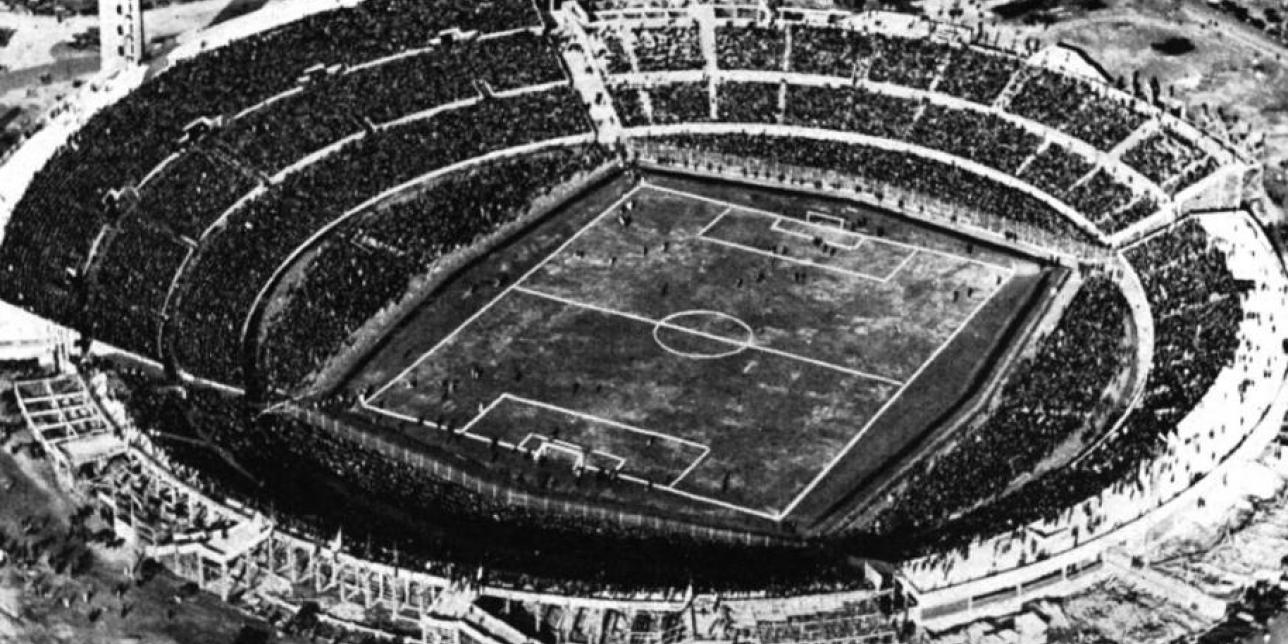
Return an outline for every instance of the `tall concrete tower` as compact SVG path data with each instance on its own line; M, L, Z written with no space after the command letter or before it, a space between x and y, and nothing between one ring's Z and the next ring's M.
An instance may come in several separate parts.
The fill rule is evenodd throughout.
M145 40L141 0L98 0L100 23L100 48L102 69L114 69L142 62L145 54Z

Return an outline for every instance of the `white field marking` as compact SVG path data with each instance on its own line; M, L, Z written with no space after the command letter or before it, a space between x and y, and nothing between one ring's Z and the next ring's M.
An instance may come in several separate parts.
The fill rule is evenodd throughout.
M698 237L703 237L721 221L728 214L734 209L731 205L720 212L720 213L701 229L695 236Z
M690 359L703 360L720 359L737 355L751 346L755 339L754 332L747 324L737 317L718 311L697 309L676 312L665 316L658 325L653 328L651 334L655 343L664 350L671 354ZM674 324L673 320L694 315L706 315L732 321L745 331L746 339L740 342L735 341L731 338L727 338L733 346L731 349L716 353L701 354L696 352L686 352L668 346L659 335L659 330Z
M565 454L571 457L573 461L572 470L581 469L585 468L585 451L575 446L568 444L561 444L557 441L551 441L547 440L541 444L536 453L536 457L539 458L547 452L555 452Z
M773 348L755 344L745 344L740 341L702 331L652 319L646 316L616 310L534 290L520 285L516 290L523 293L551 300L574 307L597 311L604 314L627 318L642 323L690 334L723 343L744 346L749 350L761 352L820 367L854 376L895 386L900 386L906 383L891 378L862 371Z
M936 249L926 248L903 242L868 235L863 235L874 242L937 255L956 260L980 265L1004 271L1011 270L1009 267ZM722 205L736 209L776 217L784 216L779 213L753 207L746 206L672 188L647 183L648 188L691 198L697 200Z
M574 241L644 188L668 192L704 201L723 204L729 209L737 208L778 217L776 213L750 208L651 184L641 183L604 210L542 261L527 272L415 361L369 397L359 397L359 406L372 412L411 423L437 425L405 414L372 405L367 401L375 399L429 357L512 291L520 289L520 285L563 251ZM679 496L777 522L787 516L800 502L840 461L893 402L899 398L907 387L954 340L1000 288L982 302L926 361L903 384L860 372L853 374L880 380L885 380L900 387L836 456L786 508L776 514L750 508L675 488L682 478L678 478L671 485L658 487ZM881 242L1008 271L1008 281L1016 270L986 262L882 239ZM697 446L706 451L695 460L704 461L711 450L708 446L672 436L638 428L630 429ZM760 347L752 347L763 352L835 369L834 365ZM586 305L568 300L566 304L593 309L649 323L657 323L646 318ZM527 399L520 399L531 404L581 416L609 424L614 422ZM620 479L646 486L650 481L628 474L621 474ZM558 301L563 299L523 287L524 292ZM487 412L486 408L466 425L472 425ZM701 335L693 329L677 328L678 331ZM696 466L692 464L684 474L685 478ZM729 342L725 338L714 336L715 340ZM500 396L516 398L507 393ZM499 403L499 397L489 407Z
M711 451L709 449L698 457L673 480L669 483L667 487L673 488L677 485L704 461Z
M381 407L374 406L365 401L360 399L358 404L368 411L395 419L409 422L420 426L438 429L444 428L436 422L425 420ZM454 431L457 435L491 445L491 438L485 437L463 429ZM476 415L465 427L469 427L482 418L500 401L500 396ZM518 450L519 446L498 438L497 445L513 450Z
M543 409L558 412L585 420L625 430L630 432L680 443L684 445L710 451L707 445L676 436L633 426L590 414L573 410L555 405L507 393L503 393L500 397Z
M626 473L619 473L618 478L622 480L637 484L643 486L647 486L650 482L650 481L637 476ZM658 489L668 490L664 486Z
M557 248L454 329L437 343L370 396L371 401L376 399L396 382L406 376L440 348L452 340L463 330L505 298L517 287L542 268L574 242L643 188L643 184L634 187L567 239Z
M906 380L904 385L877 410L862 427L815 477L774 520L780 520L790 514L795 508L837 465L853 448L859 441L918 377L953 341L971 322L976 316L1002 289L1014 275L1014 269L1010 269L1006 278L987 298L983 299L936 350L926 358L912 375Z
M549 439L547 437L539 433L533 432L529 432L525 437L516 444L516 449L523 451L530 451L534 448L528 446L529 440L536 440L539 446L540 443Z
M702 450L674 481L665 485L656 482L652 483L658 488L678 495L761 517L773 519L774 515L675 488L679 482L706 460L712 450L706 445L676 436L621 423L613 420L539 401L514 395L507 392L500 395L467 424L466 428L471 427L503 400L510 400L635 433L671 441ZM538 451L553 442L541 434L529 433L518 445L523 445L535 436L544 441ZM621 478L640 485L648 485L650 481L637 476L624 474ZM618 469L624 466L627 460L619 456L597 450L590 451L619 461ZM472 438L490 443L490 439L485 439L463 428L462 433ZM584 448L568 442L568 445L584 452ZM587 469L598 469L588 465ZM510 449L517 449L516 445Z
M608 452L596 449L591 449L588 453L608 459L615 462L612 469L615 472L621 471L627 463L627 459ZM590 468L598 470L599 469L603 469L591 464Z
M587 450L583 446L566 441L557 440L536 432L530 432L511 449L522 452L531 452L535 456L539 456L545 448L549 444L586 454L597 455L615 462L613 471L619 471L627 464L627 459L611 453L596 449ZM596 470L603 469L592 465L582 464L587 469ZM531 442L536 442L536 448L529 446Z
M426 425L437 428L437 424L431 421L423 421L418 418L405 414L369 404L367 400L360 396L358 402L360 407L368 411L399 420L405 421L420 425Z
M849 231L827 224L818 224L780 216L775 218L770 227L771 231L805 240L811 241L824 235L840 235L858 239L854 242L842 244L826 239L822 240L829 246L848 251L854 251L866 241L866 237L860 234ZM815 229L820 231L818 235L812 235L808 233L783 227L784 222L788 221L801 226Z
M737 250L762 256L798 265L843 275L853 278L879 283L885 283L886 279L868 274L828 264L821 264L808 259L804 259L772 252L735 242L729 241L714 237L704 236L699 239L707 242Z
M812 225L818 225L816 220L827 222L826 226L837 228L845 232L853 232L845 229L845 219L841 217L811 210L807 211L805 222Z
M497 406L504 401L506 394L503 393L495 398L487 405L482 409L469 421L461 428L456 432L461 434L472 435L470 431L474 425L490 413Z
M908 254L883 280L883 282L887 283L896 277L911 261L920 251L915 251Z
M658 489L661 489L686 498L714 505L742 513L767 519L773 521L778 521L782 515L749 508L703 495L686 491L674 487L664 486Z

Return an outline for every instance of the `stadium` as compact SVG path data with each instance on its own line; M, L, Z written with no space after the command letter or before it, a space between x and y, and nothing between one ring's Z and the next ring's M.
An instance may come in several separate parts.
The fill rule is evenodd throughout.
M1087 586L1119 567L1115 549L1193 507L1280 434L1288 278L1266 221L1251 209L1261 173L1248 147L1139 83L1113 80L1073 47L1001 47L981 32L917 16L732 3L368 0L295 4L274 24L236 18L149 67L120 73L24 144L4 166L0 298L77 333L82 352L72 373L18 382L13 389L27 423L68 482L94 499L121 535L178 574L253 612L309 615L320 635L431 642L887 642L1014 612L1026 601Z

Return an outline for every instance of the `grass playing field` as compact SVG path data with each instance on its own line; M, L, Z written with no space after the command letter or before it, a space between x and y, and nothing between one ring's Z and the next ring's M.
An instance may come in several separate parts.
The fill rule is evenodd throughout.
M772 209L696 193L672 182L650 179L597 209L532 262L449 328L430 329L434 342L415 355L399 346L401 372L378 366L364 374L366 407L377 415L418 423L426 433L451 430L475 441L575 467L615 471L622 480L649 486L652 490L771 520L786 517L846 456L884 450L883 415L912 393L909 386L962 334L986 339L1007 320L1013 297L991 299L1037 274L1036 265L910 224L892 225L882 217L858 208Z

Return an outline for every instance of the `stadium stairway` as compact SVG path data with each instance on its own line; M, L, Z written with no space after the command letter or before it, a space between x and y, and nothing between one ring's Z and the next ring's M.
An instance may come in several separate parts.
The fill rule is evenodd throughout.
M621 135L621 121L608 92L604 80L608 76L603 60L592 53L603 47L603 43L592 38L572 11L554 13L560 36L564 43L561 53L574 87L578 92L586 106L598 141L602 144L610 146L616 144Z

